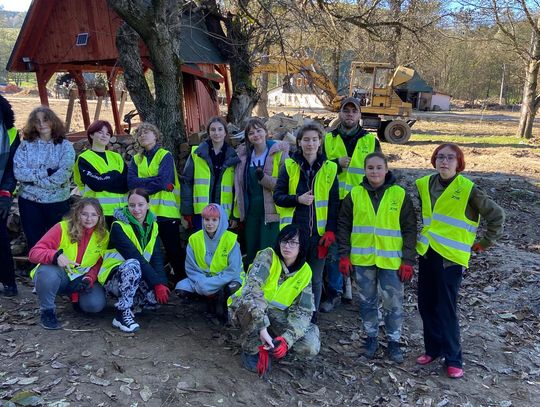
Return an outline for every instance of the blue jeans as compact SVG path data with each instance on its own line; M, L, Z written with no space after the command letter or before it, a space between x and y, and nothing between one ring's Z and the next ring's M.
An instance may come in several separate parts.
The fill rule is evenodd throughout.
M360 313L366 333L369 337L377 337L379 324L378 315L379 291L382 298L386 335L389 341L399 342L401 334L403 319L403 283L400 281L396 270L381 269L374 266L367 267L359 266L354 266L356 281L358 285L360 297Z
M71 281L64 269L56 265L40 265L36 271L34 277L35 289L39 299L41 311L46 310L55 309L55 299L58 294L70 295L79 286L81 277ZM81 291L79 295L79 305L82 311L90 313L98 313L105 307L106 303L105 292L102 286L97 281L89 291Z
M327 297L332 298L343 293L343 279L342 275L339 271L339 262L338 247L337 243L335 243L329 247L328 257L327 255L326 259L325 268L327 276L328 290Z

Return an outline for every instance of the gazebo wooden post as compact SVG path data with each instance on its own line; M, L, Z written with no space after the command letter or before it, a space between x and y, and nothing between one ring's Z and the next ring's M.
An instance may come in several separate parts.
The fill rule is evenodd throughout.
M38 89L40 100L42 105L49 106L48 95L46 85L52 76L53 70L42 67L38 67L36 71L36 76L38 85Z
M120 120L120 116L117 103L117 98L115 86L118 71L115 69L111 71L107 71L108 83L108 89L112 110L114 121L115 134L119 135L124 133L122 127Z
M83 119L85 130L90 126L90 118L87 100L86 97L86 90L83 76L82 71L76 70L78 71L69 71L73 76L78 88L79 99L82 112Z

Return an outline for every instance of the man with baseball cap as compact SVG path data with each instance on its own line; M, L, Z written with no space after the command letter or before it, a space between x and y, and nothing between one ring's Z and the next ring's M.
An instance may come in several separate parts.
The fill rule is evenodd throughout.
M343 200L354 186L360 185L364 176L364 160L367 155L375 151L381 151L380 144L375 135L364 130L360 125L359 121L361 116L359 100L353 97L347 97L342 101L339 113L340 126L326 134L323 147L328 160L338 163L338 175L340 200ZM329 312L340 303L343 290L343 279L338 267L337 244L330 251L326 263L326 269L328 280L327 300L320 305L320 312Z

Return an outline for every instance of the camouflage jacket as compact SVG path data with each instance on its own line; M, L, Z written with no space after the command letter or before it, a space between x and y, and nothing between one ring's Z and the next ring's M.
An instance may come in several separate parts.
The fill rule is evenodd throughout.
M287 310L280 310L270 306L264 297L262 286L268 277L272 264L273 252L271 248L267 248L258 253L247 275L245 284L239 297L234 296L231 306L232 322L245 330L261 330L268 327L271 332L284 337L290 347L299 339L304 336L311 323L314 307L314 301L311 283L307 285ZM279 280L279 284L296 273L290 273L282 261L282 273Z

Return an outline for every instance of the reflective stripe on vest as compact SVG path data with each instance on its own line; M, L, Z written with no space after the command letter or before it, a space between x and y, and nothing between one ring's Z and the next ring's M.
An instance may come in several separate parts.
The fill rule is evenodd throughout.
M228 257L234 246L237 241L237 234L226 230L220 238L220 239L210 265L209 267L205 261L206 249L204 235L204 231L200 230L189 237L189 244L191 245L195 258L197 264L201 270L208 270L212 276L213 275L217 274L225 269L228 265Z
M325 233L328 213L328 202L331 189L337 173L337 165L333 162L326 160L317 172L315 176L314 189L316 222L318 234L321 236ZM289 186L288 195L296 195L296 192L300 178L300 166L292 159L289 158L285 160L285 166L289 179ZM285 208L276 205L276 209L280 217L280 229L292 223L296 207Z
M422 206L423 227L416 246L417 251L420 255L424 255L430 246L445 259L461 265L467 268L471 253L471 247L475 239L480 220L472 221L466 217L466 209L474 183L461 175L457 176L446 188L436 202L432 210L429 188L430 178L438 175L429 175L416 180Z
M180 188L176 168L173 161L174 181L173 191L169 191L163 190L151 195L150 196L150 210L157 216L174 219L180 219ZM158 175L161 162L166 155L171 153L167 150L160 147L156 152L149 165L147 157L140 153L133 158L138 170L138 178L144 178L154 177Z
M393 185L386 189L379 205L377 212L375 212L369 193L363 186L354 187L351 192L351 198L353 205L353 224L351 236L351 263L356 266L376 266L383 269L398 270L401 264L403 242L400 223L400 215L405 196L405 191L401 186Z
M78 159L83 158L100 174L116 170L122 175L125 165L124 161L121 155L115 152L109 151L105 151L106 161L92 150L86 150L79 155L73 169L73 176L75 184L77 185L83 197L92 197L98 199L102 207L105 216L112 216L116 208L123 206L127 203L127 194L121 194L104 191L94 191L84 184L81 179Z
M71 281L87 273L98 261L104 254L108 244L109 235L107 231L105 234L100 240L97 233L92 233L79 266L71 266L65 270L68 276ZM64 255L71 261L76 262L78 251L78 242L72 242L68 232L68 221L60 221L61 231L61 239L57 251L62 250ZM30 272L30 277L33 278L37 269L41 265L39 264Z
M211 171L206 160L202 158L196 153L198 146L193 146L191 155L194 167L193 203L194 213L199 215L210 202L210 191ZM234 194L234 167L226 167L221 176L220 195L220 204L230 218L233 206ZM214 182L218 182L216 176Z
M296 272L286 279L279 285L279 282L282 271L282 265L280 259L271 248L272 254L272 264L270 268L268 277L261 287L266 301L270 307L276 308L282 310L288 309L294 301L311 282L312 275L312 271L307 262ZM240 297L242 293L245 282L242 286L233 296ZM228 304L232 302L230 297ZM249 269L248 271L248 279L249 277Z
M118 224L122 229L124 233L147 262L151 259L158 234L158 223L154 221L152 225L152 229L149 241L143 251L143 250L139 242L131 225L116 220L113 224ZM103 256L103 262L98 274L98 281L103 285L107 280L113 268L124 262L125 260L121 254L113 248L114 249L108 249Z
M375 151L376 143L376 138L371 132L358 139L350 162L348 168L343 170L338 174L338 178L340 191L340 201L352 190L352 188L361 184L364 174L364 160L367 155ZM343 157L348 156L347 150L340 134L334 136L331 132L326 134L324 144L324 149L328 160L334 160Z

